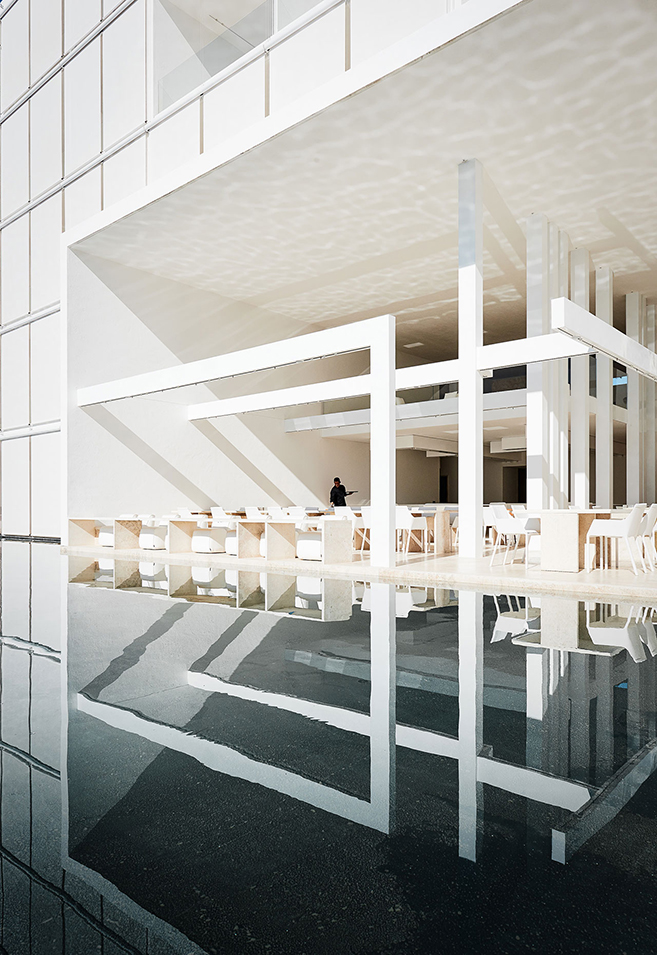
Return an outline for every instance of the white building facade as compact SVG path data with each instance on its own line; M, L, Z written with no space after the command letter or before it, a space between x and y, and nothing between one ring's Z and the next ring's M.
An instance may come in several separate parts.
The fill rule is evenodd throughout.
M270 368L221 383L201 376L182 387L165 384L106 403L78 401L78 391L388 314L396 318L396 498L401 503L459 498L458 453L475 479L473 501L521 499L541 508L654 500L655 380L622 362L617 347L599 351L599 337L539 361L523 346L477 358L476 348L552 334L552 300L568 299L654 352L657 269L654 205L654 66L649 59L657 18L646 0L626 5L504 0L418 0L403 4L378 0L268 0L263 4L240 0L6 0L0 7L0 251L2 530L4 535L60 537L63 518L135 511L164 513L179 504L323 504L334 473L342 475L365 502L370 496L368 388L344 385L318 399L235 407L241 413L191 413L207 403L368 375L367 352L326 347L322 363ZM479 242L471 328L466 327L459 243L459 165L466 159L479 168L475 216ZM470 374L452 363L472 346Z

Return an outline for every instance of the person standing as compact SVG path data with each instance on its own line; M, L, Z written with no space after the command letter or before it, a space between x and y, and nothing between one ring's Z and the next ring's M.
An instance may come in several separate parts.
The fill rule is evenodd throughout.
M339 477L335 477L333 486L330 492L330 504L335 507L346 506L346 496L353 494L356 491L347 491L343 484L342 485Z

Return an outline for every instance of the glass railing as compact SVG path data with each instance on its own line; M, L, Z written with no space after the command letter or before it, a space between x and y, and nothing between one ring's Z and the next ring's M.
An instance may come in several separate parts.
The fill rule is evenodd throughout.
M181 18L180 13L175 13L175 19L167 12L169 19L175 23L175 31L188 47L198 45L199 49L163 75L158 81L158 110L165 109L210 78L214 76L274 34L316 6L318 0L265 0L236 21L221 9L227 5L217 2L213 14L199 8L198 23L188 16L189 24ZM219 34L204 44L201 39L203 35L208 36L213 31Z

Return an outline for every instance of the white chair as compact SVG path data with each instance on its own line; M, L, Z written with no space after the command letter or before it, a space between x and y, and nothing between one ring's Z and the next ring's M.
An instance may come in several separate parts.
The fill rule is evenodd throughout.
M639 531L641 547L644 558L651 571L656 570L657 560L657 553L654 540L655 528L657 521L657 504L652 503L642 519Z
M361 506L362 534L362 538L360 552L362 556L366 544L371 547L370 537L372 522L372 506Z
M191 549L193 553L217 553L224 552L225 548L225 539L227 535L227 530L226 525L216 524L208 519L199 519L197 526L192 532Z
M247 506L245 509L246 515L247 520L252 521L264 521L268 519L268 514L260 510L260 508L251 506Z
M361 531L361 539L364 540L364 534L365 530L363 518L355 513L350 506L346 506L338 510L343 511L346 513L338 515L343 519L351 521L352 527L352 541L355 547L356 533L357 531Z
M520 537L525 536L525 551L524 558L526 565L528 562L529 538L540 533L540 521L536 518L522 518L510 516L506 505L491 505L495 518L496 539L489 566L493 565L494 559L503 539L507 542L503 563L503 567L506 563L509 551L513 542L514 548L511 562L513 563L518 546Z
M139 549L148 550L166 550L168 540L168 522L165 520L159 520L154 517L150 517L142 522L138 542Z
M306 520L306 511L305 507L299 506L295 506L287 508L287 516L294 519L296 521Z
M414 517L410 510L405 506L396 506L395 511L395 522L396 530L400 535L401 550L407 558L411 540L412 539L422 548L422 552L426 554L427 548L427 522L426 517ZM404 542L404 532L406 532L405 545Z
M96 522L98 532L97 537L99 545L105 547L114 547L114 527L113 520L107 519L98 519Z
M644 572L646 571L645 564L638 541L644 509L646 504L635 504L629 516L622 520L602 519L594 519L587 533L586 544L586 555L587 573L593 569L593 558L594 552L593 539L599 538L612 540L616 540L616 566L618 566L618 541L622 539L627 547L634 574L639 575L630 542L633 541L638 553ZM605 548L603 548L603 564Z
M280 520L284 519L287 515L285 509L280 506L272 506L267 508L267 513L272 520Z
M522 504L513 504L509 506L511 506L512 516L522 518L527 516L527 509L526 505Z

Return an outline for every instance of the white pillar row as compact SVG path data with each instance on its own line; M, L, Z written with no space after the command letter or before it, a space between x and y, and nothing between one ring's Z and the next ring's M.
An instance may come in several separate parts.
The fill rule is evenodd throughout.
M571 359L571 430L570 451L571 481L571 502L578 508L588 508L590 503L590 447L589 414L590 405L589 394L589 355ZM571 300L589 311L590 256L586 249L574 249L571 254Z
M641 376L635 371L627 369L627 421L626 444L626 500L629 505L644 501L643 475L644 463L642 432L642 401ZM643 303L641 293L631 292L626 295L626 334L636 341L642 341L642 317Z
M527 365L527 401L526 422L527 444L527 505L530 510L538 510L549 507L549 424L548 409L550 373L548 363L535 363ZM526 226L527 252L526 274L527 290L526 306L527 310L526 325L527 337L547 334L549 330L549 230L547 218L541 214L534 214L528 217Z
M647 503L655 502L656 491L655 468L656 448L655 433L656 423L655 404L656 392L654 380L645 378L644 382L645 392L645 430L644 453L644 491ZM655 324L656 316L656 306L652 304L646 307L645 314L646 318L645 339L645 346L655 352L656 336Z
M559 457L560 474L559 479L560 492L559 497L559 508L567 508L569 500L569 427L570 405L570 391L568 377L569 362L567 358L557 361L558 370L558 391L557 398L559 405L560 452ZM570 251L570 238L564 230L559 232L559 297L568 298L570 293L570 271L569 267Z
M613 360L607 356L599 353L596 360L596 505L602 507L613 507ZM607 323L613 326L613 272L607 266L596 269L596 316Z
M459 164L459 213L458 218L459 244L458 295L459 390L458 451L459 553L461 557L480 558L483 554L483 380L477 366L477 349L483 345L483 168L477 160L472 159Z

